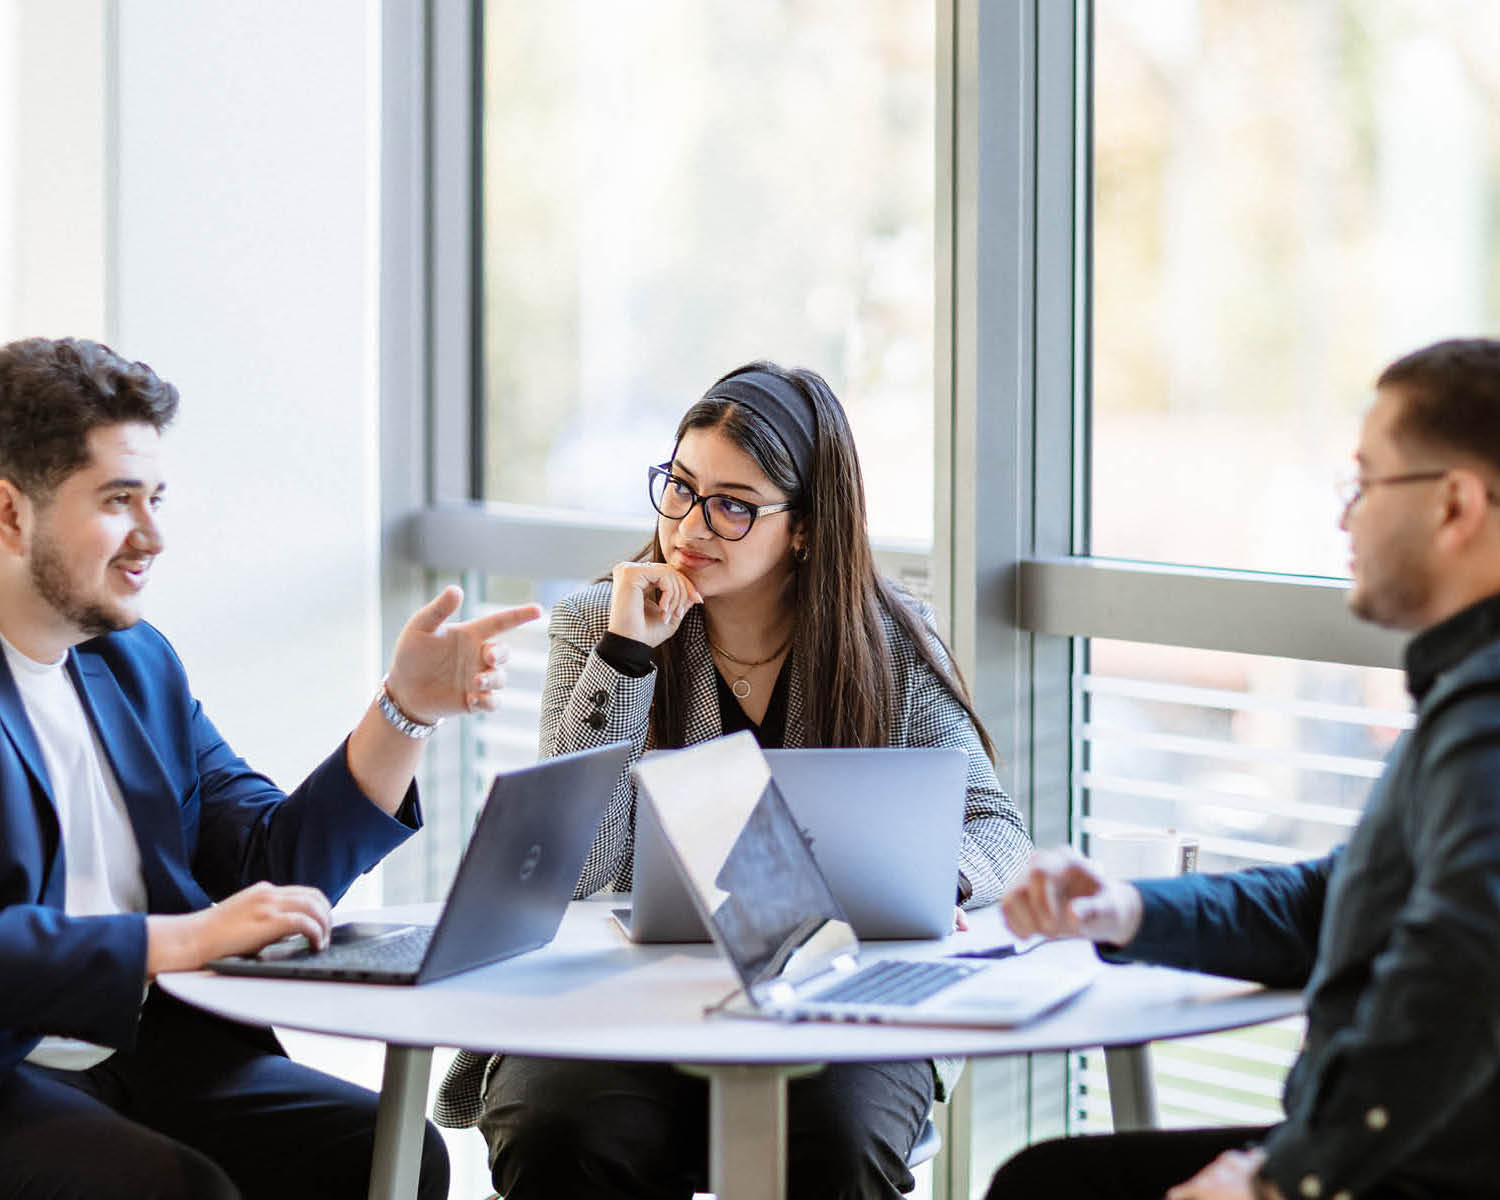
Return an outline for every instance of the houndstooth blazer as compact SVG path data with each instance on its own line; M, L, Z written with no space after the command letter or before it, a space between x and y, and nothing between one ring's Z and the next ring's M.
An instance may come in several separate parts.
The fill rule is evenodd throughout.
M602 659L595 648L607 630L612 584L604 580L570 595L553 607L549 627L550 649L542 701L540 748L543 758L626 740L633 750L609 802L600 831L588 855L576 894L581 897L603 890L629 891L632 878L636 796L629 769L647 748L656 671L637 678L621 674ZM1032 847L1019 812L1001 786L968 714L926 664L902 629L889 616L882 616L892 663L897 714L889 744L894 747L954 747L964 749L969 761L963 831L957 867L972 889L967 905L973 908L997 900L1027 862ZM675 636L688 652L689 673L684 744L700 743L723 735L714 665L707 643L701 607L690 610ZM478 1121L489 1056L464 1051L455 1060L436 1099L435 1118L439 1124L460 1128ZM792 655L784 744L788 749L806 746L800 655ZM941 641L931 632L928 643L941 662L949 661ZM940 1083L951 1083L957 1070L939 1069ZM918 611L930 629L932 613L924 607Z

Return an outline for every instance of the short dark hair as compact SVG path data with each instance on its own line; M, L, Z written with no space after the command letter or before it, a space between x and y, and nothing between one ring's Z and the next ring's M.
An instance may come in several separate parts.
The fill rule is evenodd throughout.
M1435 448L1469 454L1500 473L1500 340L1483 338L1448 339L1411 352L1386 367L1377 380L1377 387L1400 391L1402 408L1393 427L1395 434Z
M124 423L145 423L160 431L172 422L178 407L178 390L141 362L129 362L104 345L89 340L28 338L0 346L0 475L34 499L45 499L60 483L89 462L87 436L93 428Z

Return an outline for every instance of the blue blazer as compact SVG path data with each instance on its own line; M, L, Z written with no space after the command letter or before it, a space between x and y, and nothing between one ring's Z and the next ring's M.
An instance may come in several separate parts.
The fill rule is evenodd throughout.
M366 799L349 772L342 745L288 796L233 753L192 696L182 664L164 637L145 622L82 644L69 653L66 666L115 774L138 841L150 913L193 912L258 880L316 886L336 901L358 874L370 868L421 824L415 784L394 819ZM146 923L143 914L73 917L64 914L65 864L57 812L40 750L4 656L0 655L0 1002L0 1079L46 1034L68 1036L122 1049L133 1043L145 983Z

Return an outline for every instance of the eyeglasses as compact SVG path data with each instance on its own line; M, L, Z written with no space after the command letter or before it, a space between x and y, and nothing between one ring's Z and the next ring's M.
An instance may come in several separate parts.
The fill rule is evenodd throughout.
M701 505L705 522L710 531L722 539L733 541L743 539L749 532L757 517L792 509L790 502L756 506L726 494L700 495L686 482L670 473L668 463L648 468L648 480L651 502L657 511L670 520L683 520L695 506Z
M1362 497L1368 489L1378 486L1396 485L1441 479L1448 474L1448 469L1392 475L1372 478L1351 477L1339 482L1337 491L1344 512L1348 512Z

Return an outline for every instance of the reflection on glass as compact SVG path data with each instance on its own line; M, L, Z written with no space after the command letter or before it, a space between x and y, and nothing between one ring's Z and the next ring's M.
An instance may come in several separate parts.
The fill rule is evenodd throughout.
M1104 555L1343 576L1347 557L1331 483L1347 471L1360 417L1379 369L1403 352L1442 337L1493 332L1500 314L1500 212L1495 189L1500 159L1500 5L1483 0L1097 0L1094 33L1092 551Z
M565 4L486 0L484 117L485 495L492 499L650 516L639 480L645 466L668 458L677 419L724 371L759 357L819 370L846 404L861 454L875 536L931 540L935 21L930 0L809 0L756 4L736 0L580 0Z

